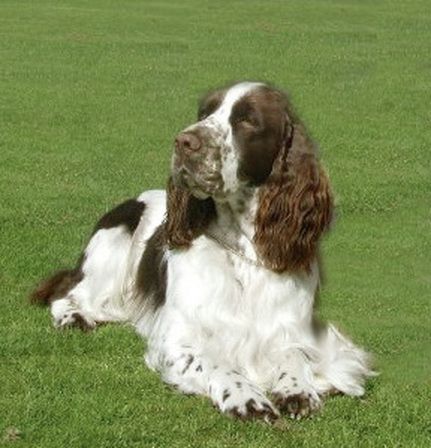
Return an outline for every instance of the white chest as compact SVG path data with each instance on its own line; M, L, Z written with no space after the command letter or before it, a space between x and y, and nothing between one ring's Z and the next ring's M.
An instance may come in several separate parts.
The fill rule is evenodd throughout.
M278 274L253 264L234 254L228 252L206 237L200 237L192 248L182 253L176 253L169 259L167 306L172 306L187 320L194 321L201 331L208 334L215 334L219 331L229 331L241 338L246 338L253 334L263 338L282 332L288 327L310 319L318 277L317 268L309 275Z

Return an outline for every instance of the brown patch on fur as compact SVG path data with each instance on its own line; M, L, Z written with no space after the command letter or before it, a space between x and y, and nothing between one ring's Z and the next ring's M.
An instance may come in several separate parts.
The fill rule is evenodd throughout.
M255 186L263 184L270 175L273 163L282 146L285 121L287 99L282 93L275 89L261 86L238 100L233 106L229 120L233 130L240 155L240 163L238 173L239 178L245 180Z
M189 354L186 361L185 366L182 371L181 373L183 376L190 367L194 360L194 356Z
M201 200L194 197L189 191L174 184L171 177L168 182L167 195L167 219L166 223L167 241L170 248L186 248L190 247L192 241L203 233L209 224L216 216L216 209L212 198Z
M312 398L303 393L285 396L278 393L273 396L274 403L279 410L288 414L295 418L307 417L308 416L315 411L319 409L319 406L313 402Z
M64 296L83 279L83 273L81 269L81 264L80 262L76 268L69 270L61 270L57 272L50 277L42 281L30 295L30 302L34 304L43 305L48 305L55 300Z
M107 229L124 225L132 235L138 225L143 212L145 208L145 203L134 199L130 199L123 202L105 214L98 222L93 230L93 234L99 230L105 228Z
M312 261L316 259L319 239L323 232L328 228L332 218L333 210L333 199L328 178L317 159L315 147L301 123L291 123L290 132L286 130L285 142L273 165L272 171L268 179L261 189L258 210L255 222L256 233L254 239L258 250L268 268L278 272L288 271L293 272L310 270Z
M89 324L85 318L80 314L80 313L76 312L72 314L72 316L74 320L73 324L70 326L76 327L83 331L84 332L88 332L94 329L95 327Z
M275 422L278 418L278 415L271 408L267 403L262 403L262 409L260 409L258 405L254 399L249 399L245 405L245 413L241 413L238 408L239 407L234 407L228 411L229 415L244 421L248 420L257 419L261 419L271 424Z
M164 258L164 254L166 250L166 241L165 226L161 225L155 231L148 241L145 249L140 261L137 273L137 288L142 294L142 298L151 300L154 308L158 308L164 304L165 300L167 280L167 262Z
M231 394L229 390L227 389L225 389L223 393L222 400L223 402L227 400L227 398L229 398Z

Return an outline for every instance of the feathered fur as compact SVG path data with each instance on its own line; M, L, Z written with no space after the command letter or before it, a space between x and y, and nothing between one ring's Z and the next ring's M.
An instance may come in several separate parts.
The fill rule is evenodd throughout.
M256 231L254 238L259 254L264 258L267 267L277 272L288 271L292 272L309 271L312 263L315 259L321 235L328 229L333 213L333 199L327 176L317 159L314 144L306 134L304 127L300 124L295 124L285 141L283 147L274 163L272 171L267 181L260 191L258 209L256 217Z

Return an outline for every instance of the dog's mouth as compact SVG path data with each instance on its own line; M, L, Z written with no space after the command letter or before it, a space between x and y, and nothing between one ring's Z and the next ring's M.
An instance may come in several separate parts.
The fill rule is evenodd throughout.
M223 189L223 181L220 173L212 172L205 173L205 175L191 172L185 165L176 170L173 175L173 180L174 184L189 191L195 197L202 200L211 197L218 196Z

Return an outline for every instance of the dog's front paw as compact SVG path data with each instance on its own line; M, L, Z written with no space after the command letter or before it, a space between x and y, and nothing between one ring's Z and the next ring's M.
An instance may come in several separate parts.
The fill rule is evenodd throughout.
M59 329L73 327L77 327L84 331L90 331L96 327L96 322L89 316L79 309L73 299L67 298L56 300L51 304L51 310L54 326Z
M231 416L242 420L257 419L261 419L268 423L274 422L280 415L278 411L267 397L261 391L244 381L236 381L233 385L227 386L221 390L215 392L215 404L222 412Z
M268 423L273 423L279 416L277 409L275 409L269 400L260 400L256 401L254 398L250 398L245 404L235 404L231 407L228 407L224 412L233 417L238 418L242 420L257 419L261 419Z
M310 416L321 408L321 402L317 394L310 392L303 391L295 393L286 393L276 392L273 394L275 406L283 413L287 413L292 418L299 419Z
M81 313L77 311L72 310L63 314L60 318L54 321L55 328L66 328L75 327L80 329L83 331L91 331L96 327L96 323L94 321L87 318Z

